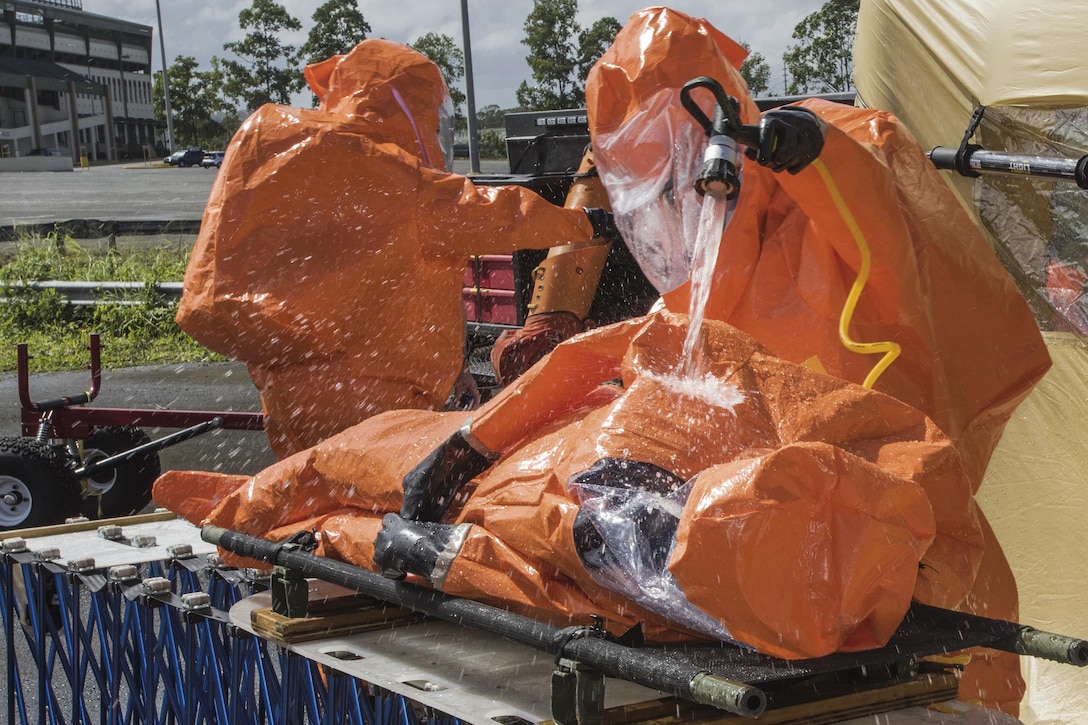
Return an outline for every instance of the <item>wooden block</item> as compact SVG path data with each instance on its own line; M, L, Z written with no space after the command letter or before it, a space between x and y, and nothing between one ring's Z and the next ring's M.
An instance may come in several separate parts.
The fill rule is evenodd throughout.
M255 610L251 613L251 622L256 633L260 636L286 644L308 641L388 628L423 621L423 615L367 597L357 596L349 596L330 599L310 601L308 605L309 616L301 618L290 618L276 613L271 608Z
M943 671L922 674L916 678L839 696L776 707L772 703L758 721L760 725L826 725L844 720L952 700L956 697L958 679L954 673ZM605 725L662 725L679 722L701 725L729 725L754 722L748 718L678 699L667 698L609 709L605 714Z

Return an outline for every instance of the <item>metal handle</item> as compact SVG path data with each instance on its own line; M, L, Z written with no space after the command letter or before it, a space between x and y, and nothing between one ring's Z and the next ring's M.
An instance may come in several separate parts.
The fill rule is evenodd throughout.
M73 396L40 402L35 402L31 399L29 391L29 359L27 343L18 343L17 348L17 371L19 400L24 410L36 413L85 404L95 400L101 387L101 376L100 339L98 333L91 333L89 339L91 385L88 391Z

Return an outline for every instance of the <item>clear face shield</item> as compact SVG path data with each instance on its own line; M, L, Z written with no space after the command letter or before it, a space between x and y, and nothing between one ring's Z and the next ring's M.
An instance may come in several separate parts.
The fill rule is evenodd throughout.
M453 107L448 92L443 88L443 100L436 111L438 126L433 136L428 132L423 113L418 120L402 95L395 86L390 86L392 96L407 119L414 135L420 158L429 166L436 169L444 161L447 172L451 169L453 158L453 134L454 130ZM432 158L439 150L444 158ZM438 140L437 148L433 143Z
M454 145L455 119L453 103L450 95L446 93L443 102L438 110L438 138L447 171L452 171L454 156Z
M695 242L703 201L694 189L694 180L701 170L707 135L681 104L676 89L662 89L649 99L640 112L633 115L613 132L599 135L594 141L595 160L612 205L616 224L644 273L660 294L664 294L682 285L690 278Z

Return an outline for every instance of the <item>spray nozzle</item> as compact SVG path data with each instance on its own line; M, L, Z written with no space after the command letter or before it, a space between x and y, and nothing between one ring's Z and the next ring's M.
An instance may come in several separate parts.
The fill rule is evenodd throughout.
M709 138L709 145L704 155L703 166L694 183L695 189L701 196L710 190L733 200L739 193L740 181L737 171L737 143L753 138L753 128L742 125L739 112L739 103L736 98L727 95L719 82L711 78L703 76L692 79L683 86L680 92L681 104L704 130ZM713 119L709 118L691 95L696 88L702 88L711 92L715 102ZM754 138L759 138L757 129Z

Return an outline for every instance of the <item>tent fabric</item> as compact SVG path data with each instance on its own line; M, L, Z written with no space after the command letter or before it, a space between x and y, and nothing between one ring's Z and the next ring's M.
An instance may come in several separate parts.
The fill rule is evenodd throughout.
M1088 106L1088 87L1084 84L1083 69L1088 63L1088 48L1082 43L1085 21L1082 5L1074 0L1053 0L1044 4L999 0L861 0L854 51L855 87L866 105L891 111L903 118L917 119L911 128L927 147L957 143L959 139L942 140L949 130L943 123L952 114L961 133L975 105L1051 107ZM894 108L884 103L895 100Z
M1088 551L1088 529L1082 525L1088 506L1088 489L1084 485L1084 471L1088 469L1088 453L1081 433L1088 424L1088 350L1076 334L1051 332L1044 335L1055 364L1047 376L1016 411L994 455L978 498L1000 542L1012 554L1010 562L1018 584L1020 620L1026 626L1083 637L1085 633L1084 603L1088 590L1083 573L1083 552ZM1022 661L1029 687L1023 707L1040 721L1075 722L1088 708L1088 683L1083 670L1031 657Z
M378 411L400 408L442 408L462 368L461 284L468 256L589 241L593 231L581 209L561 209L522 187L475 187L468 178L445 172L438 134L439 106L448 95L436 66L420 54L390 41L366 40L346 55L326 62L310 74L316 90L325 90L321 108L313 111L267 104L246 120L230 144L212 191L187 271L177 319L183 330L216 352L245 361L261 393L269 438L278 457L304 449Z
M930 0L864 0L860 7L853 69L860 103L894 113L928 150L936 146L958 147L976 107L986 106L984 118L970 141L994 152L1079 160L1088 153L1088 84L1084 84L1083 69L1088 62L1083 7L1068 0L1051 0L1045 3L1020 3L1001 0L937 2ZM1001 255L1044 330L1088 334L1088 278L1083 241L1088 234L1084 220L1084 192L1071 184L1056 184L1025 176L987 175L974 180L949 171L943 175Z

